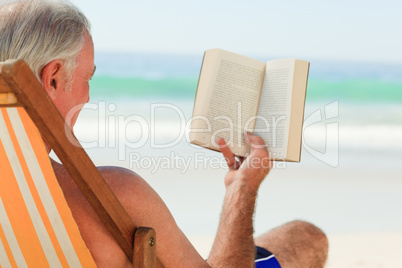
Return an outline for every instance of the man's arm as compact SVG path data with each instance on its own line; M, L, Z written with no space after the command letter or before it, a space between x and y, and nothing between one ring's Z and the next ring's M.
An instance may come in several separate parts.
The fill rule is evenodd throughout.
M250 156L245 159L241 165L236 161L234 156L223 140L218 141L221 150L228 163L229 171L225 178L226 191L222 214L217 235L207 264L201 257L178 227L168 209L162 200L152 188L138 176L133 177L131 172L111 170L102 172L109 182L134 221L139 226L152 226L157 232L157 253L166 267L254 267L253 215L256 197L259 186L268 173L272 164L268 159L268 154L261 138L251 135L245 137L251 142L253 151Z
M165 267L210 267L199 254L178 226L166 205L156 192L139 176L128 170L117 168L105 167L101 169L102 174L118 197L136 226L145 226L154 228L156 232L157 255Z
M246 159L241 159L242 163L236 161L235 157L222 138L217 141L229 167L229 171L225 178L226 193L224 200L223 208L217 234L209 257L207 262L213 267L254 267L253 217L257 192L261 183L268 173L272 166L272 162L268 160L268 153L261 138L250 134L246 134L247 140L251 142L252 152Z
M268 172L269 168L259 168L258 161L263 160L267 157L266 150L253 145L254 151L243 163L239 170L233 155L223 141L219 141L222 151L228 162L230 169L225 179L226 191L222 215L217 236L209 260L205 262L178 227L166 205L158 195L141 177L126 169L107 167L100 168L101 172L137 226L149 226L155 228L157 235L157 254L166 267L252 267L254 254L252 219L256 195L260 183ZM84 239L95 259L99 267L108 267L112 264L125 263L122 267L130 266L127 259L113 238L93 211L89 204L66 173L60 164L54 167L62 186L62 187ZM253 144L263 144L261 139L254 136L250 138ZM252 164L250 159L256 159Z

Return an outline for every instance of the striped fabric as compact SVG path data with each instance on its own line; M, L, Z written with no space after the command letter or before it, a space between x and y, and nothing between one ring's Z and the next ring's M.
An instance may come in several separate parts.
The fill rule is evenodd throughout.
M89 251L81 237L77 226L56 179L40 135L35 126L23 108L0 108L0 267L91 267L96 267Z

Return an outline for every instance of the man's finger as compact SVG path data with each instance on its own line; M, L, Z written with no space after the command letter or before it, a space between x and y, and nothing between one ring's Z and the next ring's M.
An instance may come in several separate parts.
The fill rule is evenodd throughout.
M258 149L262 149L266 150L266 147L264 142L262 138L253 134L249 132L246 132L245 134L245 138L247 142L252 148L253 150Z
M273 163L271 159L269 158L271 157L268 151L262 138L253 134L249 132L246 132L246 140L248 141L252 148L254 155L259 157L261 162L261 166L269 170L273 167Z
M220 138L216 141L218 146L226 160L227 164L229 168L234 168L234 166L236 162L235 156L234 155L226 143L223 138Z

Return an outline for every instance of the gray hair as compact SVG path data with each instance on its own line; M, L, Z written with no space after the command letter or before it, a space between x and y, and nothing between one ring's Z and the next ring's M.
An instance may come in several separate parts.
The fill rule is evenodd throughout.
M90 34L90 23L83 13L76 7L66 0L53 1L47 0L0 0L0 61L4 61L8 59L20 59L26 61L40 82L41 73L44 67L52 61L58 59L63 61L63 71L66 76L67 82L67 90L71 87L72 76L73 72L77 66L77 57L84 43L84 33Z

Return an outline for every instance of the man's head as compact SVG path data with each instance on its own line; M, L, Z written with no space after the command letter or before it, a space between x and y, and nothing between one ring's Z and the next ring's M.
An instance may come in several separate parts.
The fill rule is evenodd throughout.
M35 0L0 0L0 62L9 59L21 59L27 62L50 96L65 119L71 109L88 101L87 92L82 92L86 88L84 80L89 79L93 73L93 46L90 34L90 23L80 10L67 1ZM73 127L78 113L70 118ZM83 70L84 67L91 70ZM75 87L79 87L76 91Z

